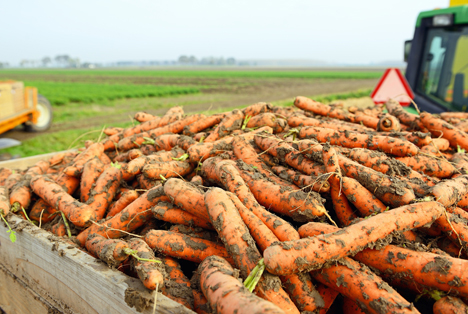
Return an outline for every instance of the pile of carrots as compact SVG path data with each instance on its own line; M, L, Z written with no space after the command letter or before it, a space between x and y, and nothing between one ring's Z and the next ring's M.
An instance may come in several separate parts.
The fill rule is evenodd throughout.
M199 313L336 313L468 313L468 191L468 113L410 114L394 101L368 109L344 108L339 104L326 105L304 97L296 97L293 107L274 107L266 103L256 103L246 108L209 116L201 114L185 115L181 107L173 107L161 118L141 111L134 116L139 124L125 129L109 127L103 131L108 137L100 142L86 142L84 148L74 152L60 153L23 171L0 170L0 213L5 224L11 215L20 215L128 275L138 277L148 289L161 291L164 295Z

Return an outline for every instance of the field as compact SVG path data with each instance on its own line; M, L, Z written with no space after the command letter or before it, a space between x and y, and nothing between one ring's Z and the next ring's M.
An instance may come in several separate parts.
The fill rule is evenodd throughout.
M177 105L184 107L185 112L208 112L225 111L232 108L241 107L260 101L271 102L278 105L291 105L295 96L302 95L317 98L326 103L338 99L356 98L368 96L382 74L383 70L348 70L344 69L300 70L284 69L209 70L165 69L163 70L0 70L0 80L12 79L24 81L27 86L36 86L41 94L47 97L53 105L54 113L53 127L45 133L25 133L18 128L0 136L21 140L24 145L0 151L0 153L7 153L24 157L83 145L83 141L87 139L98 140L103 127L111 125L126 126L133 124L132 118L135 112L144 111L160 115L170 107Z

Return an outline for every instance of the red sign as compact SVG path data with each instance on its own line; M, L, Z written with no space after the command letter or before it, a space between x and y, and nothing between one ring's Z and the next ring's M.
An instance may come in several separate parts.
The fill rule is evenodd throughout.
M389 99L393 99L397 101L403 106L408 106L411 102L411 100L415 97L406 79L401 73L399 69L395 68L388 68L383 75L371 95L371 97L375 104L386 103Z

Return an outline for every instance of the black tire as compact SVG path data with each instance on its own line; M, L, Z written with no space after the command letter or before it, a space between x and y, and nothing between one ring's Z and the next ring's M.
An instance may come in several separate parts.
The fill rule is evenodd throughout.
M25 131L30 132L40 132L48 130L51 126L53 118L52 106L48 100L42 95L38 94L37 109L42 113L38 120L36 125L31 122L25 123L24 126Z

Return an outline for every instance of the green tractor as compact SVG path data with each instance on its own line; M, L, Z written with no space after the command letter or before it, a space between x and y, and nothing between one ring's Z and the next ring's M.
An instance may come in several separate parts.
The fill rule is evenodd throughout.
M418 17L413 39L405 42L405 59L407 66L405 76L415 95L414 102L418 105L419 109L433 113L438 113L446 111L468 111L468 0L451 0L449 8L421 12Z

